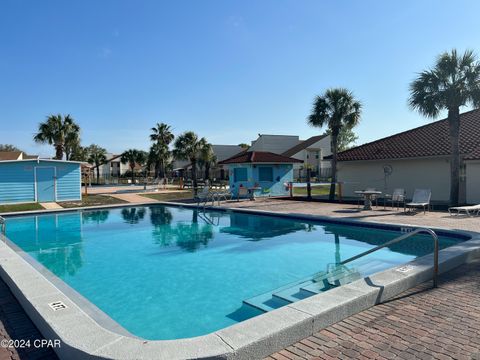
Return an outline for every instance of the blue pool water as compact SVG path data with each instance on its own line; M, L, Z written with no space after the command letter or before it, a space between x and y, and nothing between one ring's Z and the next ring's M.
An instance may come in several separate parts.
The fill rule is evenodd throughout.
M327 265L357 254L398 236L400 232L369 228L230 212L205 212L184 208L155 205L148 207L129 207L97 211L73 212L34 216L11 217L7 219L7 237L18 246L134 335L148 339L172 339L196 336L208 333L262 313L254 307L242 305L242 301L306 278L326 269ZM432 252L433 246L430 237L419 236L381 250L351 264L364 275L397 265ZM461 239L450 237L440 237L441 248L458 243Z

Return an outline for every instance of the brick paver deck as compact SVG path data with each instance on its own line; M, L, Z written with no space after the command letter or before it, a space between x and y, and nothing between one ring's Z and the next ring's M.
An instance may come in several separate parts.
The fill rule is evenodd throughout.
M41 334L28 317L5 283L0 280L0 360L15 359L26 359L31 360L50 359L55 360L57 357L51 348L35 348L32 343L38 339L43 339ZM2 341L7 340L21 340L30 340L30 347L24 348L9 348L5 347Z
M352 316L325 329L267 358L268 360L319 359L454 359L480 359L480 260L460 267L441 277L438 289L430 289L431 283L426 283L408 291L389 301Z

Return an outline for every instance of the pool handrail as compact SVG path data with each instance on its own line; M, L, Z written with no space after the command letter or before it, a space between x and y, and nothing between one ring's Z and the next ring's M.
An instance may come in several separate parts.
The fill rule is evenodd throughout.
M439 252L438 237L436 233L432 229L426 228L418 228L409 232L383 244L359 254L340 262L339 265L343 265L350 262L381 249L389 246L404 240L420 233L426 233L432 236L434 243L434 258L433 281L433 287L435 288L437 287L438 267L438 260Z

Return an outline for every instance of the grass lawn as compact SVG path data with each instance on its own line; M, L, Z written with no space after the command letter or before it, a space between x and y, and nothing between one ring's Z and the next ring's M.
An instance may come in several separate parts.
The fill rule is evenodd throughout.
M330 187L329 183L328 185L320 185L312 186L311 191L312 196L325 196L329 195ZM306 196L307 194L307 188L305 187L299 187L295 188L295 186L293 190L293 195L296 196ZM336 192L338 195L338 189L337 187Z
M0 213L9 212L29 211L34 210L42 210L43 208L40 204L36 203L27 203L23 204L18 204L4 205L0 205Z
M162 193L142 194L139 195L146 197L160 201L171 201L180 200L193 199L193 195L191 191L187 190L188 191L179 191Z
M91 194L93 195L82 196L82 201L62 202L58 203L64 208L72 208L79 207L94 206L109 205L126 203L128 202L109 196L105 195L101 195Z

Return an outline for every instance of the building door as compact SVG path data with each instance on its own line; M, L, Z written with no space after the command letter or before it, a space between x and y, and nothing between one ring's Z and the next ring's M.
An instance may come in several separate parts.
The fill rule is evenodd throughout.
M51 202L55 201L55 167L35 167L36 177L36 182L37 202Z

